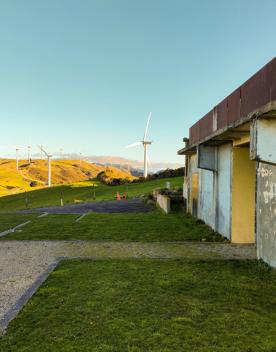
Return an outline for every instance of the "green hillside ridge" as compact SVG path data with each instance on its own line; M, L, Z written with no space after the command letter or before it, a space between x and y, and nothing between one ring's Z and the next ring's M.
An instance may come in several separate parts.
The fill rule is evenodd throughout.
M47 186L48 176L48 168L46 160L34 160L30 163L26 160L20 160L19 165L19 170L16 169L16 161L13 159L0 159L0 196L2 196L14 194L42 188ZM70 184L88 180L98 177L97 176L100 172L104 173L108 172L108 176L112 183L113 178L127 179L131 182L135 178L126 170L120 170L113 167L106 167L90 163L85 161L73 160L52 160L51 166L52 172L52 185Z

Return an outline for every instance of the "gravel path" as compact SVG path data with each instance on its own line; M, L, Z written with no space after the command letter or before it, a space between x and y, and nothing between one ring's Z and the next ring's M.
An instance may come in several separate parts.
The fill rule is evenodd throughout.
M50 214L83 214L92 211L99 213L132 213L147 212L153 209L152 207L146 204L140 199L130 199L132 200L110 201L102 201L76 204L60 206L53 206L19 211L22 213L41 213L46 212Z
M2 241L0 247L0 333L4 332L10 320L14 318L19 311L55 267L61 259L70 258L90 258L94 259L115 258L137 258L141 257L160 258L217 259L255 259L255 247L251 245L237 245L222 243L193 243L189 242L177 243L148 243L126 242L107 242L85 241Z

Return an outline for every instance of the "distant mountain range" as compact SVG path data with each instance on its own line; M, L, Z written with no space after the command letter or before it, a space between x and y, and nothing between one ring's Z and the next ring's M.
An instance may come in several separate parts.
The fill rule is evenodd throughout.
M110 156L102 155L104 156L90 155L87 156L81 155L82 160L100 165L108 166L107 165L116 167L121 169L125 169L131 172L135 176L142 176L143 172L143 161L133 160L117 156ZM154 173L161 170L170 169L176 169L184 165L179 163L159 162L151 162L148 166L149 172ZM65 153L61 154L60 152L56 152L52 154L54 159L58 159L79 160L80 158L80 153ZM40 158L40 153L32 154L32 158L35 159ZM6 157L14 158L14 155L7 155Z
M142 174L143 166L143 161L134 160L128 159L122 157L114 156L97 156L91 155L93 156L83 156L83 159L90 162L102 165L110 165L115 167L122 168L129 170L134 175L136 169L139 175L139 170ZM162 170L169 169L167 168L174 169L184 166L178 163L158 162L151 162L149 165L149 172L156 172ZM74 159L80 158L75 154L67 154L62 156L63 158Z

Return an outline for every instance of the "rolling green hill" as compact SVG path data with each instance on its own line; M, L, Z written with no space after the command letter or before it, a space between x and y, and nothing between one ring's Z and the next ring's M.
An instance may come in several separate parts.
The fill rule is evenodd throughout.
M47 184L48 170L47 168L47 160L34 160L30 163L25 160L20 160L19 170L16 170L16 161L13 159L0 159L0 196L9 195L44 188ZM114 178L126 178L130 180L135 179L127 171L117 169L113 167L106 167L78 160L52 160L52 185L71 184L95 178L101 172L106 173L111 181Z
M35 190L29 192L0 197L0 212L8 212L26 208L26 197L27 199L28 208L33 208L54 205L60 205L61 193L62 193L65 204L71 204L75 202L86 201L92 201L111 200L115 198L117 192L123 194L127 194L129 198L139 196L143 194L151 192L155 188L160 187L164 187L167 181L170 181L173 187L181 187L183 182L183 177L175 177L173 178L152 180L139 183L131 183L126 185L110 186L102 184L99 180L92 180L75 183L68 185L58 185L50 188L46 188ZM94 200L94 190L96 198Z

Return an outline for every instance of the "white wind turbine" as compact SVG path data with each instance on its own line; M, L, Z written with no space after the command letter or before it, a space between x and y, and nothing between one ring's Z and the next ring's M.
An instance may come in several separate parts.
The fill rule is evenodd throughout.
M30 143L27 147L28 157L28 161L30 165L31 163L31 146Z
M16 149L16 170L19 170L19 151L23 148L19 147L14 148Z
M47 153L42 146L38 146L38 147L41 151L43 153L46 155L48 162L48 187L51 187L51 161L52 155Z
M40 158L42 161L43 157L43 153L45 152L42 151L43 147L43 145L38 145L38 147L40 150Z
M144 177L147 178L148 174L148 156L147 149L148 145L152 144L152 141L148 141L147 139L147 135L150 121L151 117L151 113L150 111L148 118L145 130L144 136L142 141L131 144L125 147L128 148L129 148L137 146L142 145L144 149Z
M15 146L14 149L15 147L16 155L16 170L19 170L19 165L20 157L19 152L26 149L26 147L23 147ZM28 159L30 159L29 154L30 156L30 146L27 147L28 149Z

